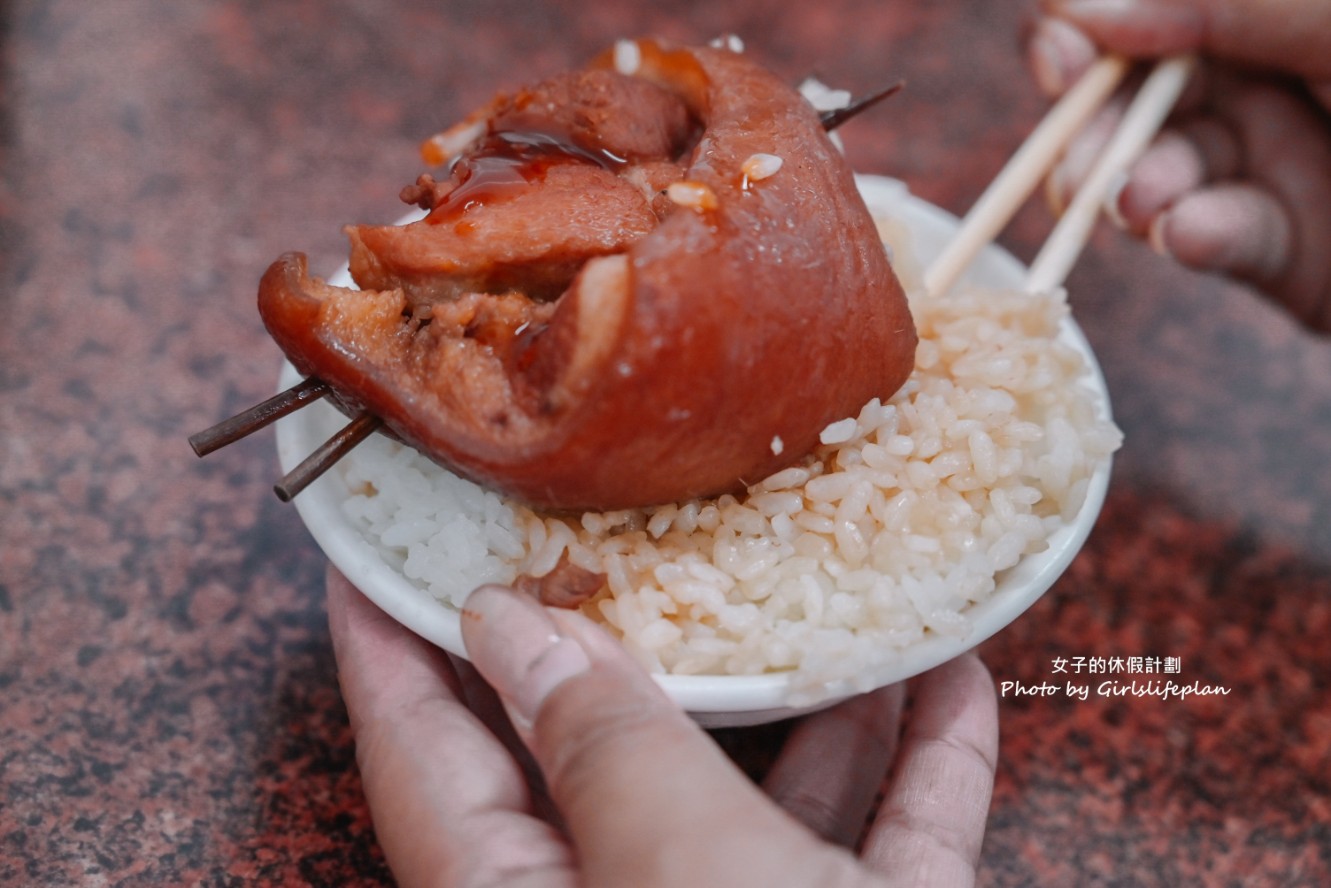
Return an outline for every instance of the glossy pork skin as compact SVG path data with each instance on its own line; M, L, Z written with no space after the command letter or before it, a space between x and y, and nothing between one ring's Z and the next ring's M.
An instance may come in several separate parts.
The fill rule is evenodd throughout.
M271 266L260 285L259 306L267 327L297 368L328 383L342 409L377 414L391 433L449 468L542 509L613 509L680 501L743 488L807 455L828 423L855 414L870 398L892 396L913 368L916 337L906 301L844 159L825 135L815 111L792 89L741 55L721 48L673 48L638 40L633 73L618 73L608 55L588 69L496 100L460 125L469 139L446 182L423 179L403 196L429 210L424 219L406 226L350 228L353 274L361 290L334 288L308 275L303 256L288 253ZM755 175L755 154L781 159L775 173Z

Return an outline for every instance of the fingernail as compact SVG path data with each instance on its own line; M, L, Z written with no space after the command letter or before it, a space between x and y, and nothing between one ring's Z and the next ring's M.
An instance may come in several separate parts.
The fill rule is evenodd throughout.
M1114 174L1110 181L1104 203L1104 208L1106 215L1113 224L1121 230L1127 230L1129 226L1121 206L1121 199L1129 180L1128 174L1124 171L1120 171Z
M543 606L530 597L501 586L481 586L469 596L463 608L463 637L469 658L505 702L513 716L530 727L548 696L565 681L587 671L591 665L589 657L577 641L562 634Z
M1169 2L1165 0L1062 0L1049 5L1057 15L1066 17L1096 33L1104 27L1131 28L1136 32L1133 39L1139 43L1137 50L1154 54L1179 51L1184 48L1196 46L1204 35L1207 20L1200 9L1204 4Z
M1165 229L1168 223L1170 213L1166 211L1158 214L1154 217L1148 229L1147 242L1151 249L1160 256L1170 259L1174 258L1172 252L1165 243Z
M1094 60L1096 53L1094 45L1079 29L1067 22L1056 18L1042 18L1035 24L1028 47L1028 61L1037 85L1046 95L1055 96L1062 94L1081 71Z
M1036 26L1028 47L1029 63L1039 89L1048 96L1060 95L1066 88L1066 81L1062 72L1058 52L1048 33L1052 20L1042 19Z
M1138 12L1145 5L1139 0L1057 0L1051 5L1061 13L1076 17L1098 18L1103 17L1118 17Z
M1060 217L1066 209L1068 189L1066 183L1067 177L1063 168L1060 164L1054 168L1045 179L1043 191L1047 207L1054 217Z

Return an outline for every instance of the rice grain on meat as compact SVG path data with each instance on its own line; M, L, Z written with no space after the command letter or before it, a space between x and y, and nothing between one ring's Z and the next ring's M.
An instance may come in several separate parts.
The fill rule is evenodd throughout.
M352 494L344 505L347 515L409 580L448 606L459 606L476 585L547 573L566 552L570 563L606 575L609 591L583 605L584 612L606 625L648 669L675 674L751 674L794 669L801 685L854 680L931 633L965 634L968 606L993 594L997 575L1046 546L1048 536L1078 513L1096 466L1120 444L1121 436L1085 379L1088 369L1080 352L1056 338L1067 311L1064 294L965 289L929 300L913 295L911 305L920 336L915 372L889 402L871 401L857 415L828 426L821 446L801 463L755 483L744 496L569 517L539 514L449 473L415 452L380 437L367 441L340 466ZM903 232L880 220L908 293L920 294L919 276Z

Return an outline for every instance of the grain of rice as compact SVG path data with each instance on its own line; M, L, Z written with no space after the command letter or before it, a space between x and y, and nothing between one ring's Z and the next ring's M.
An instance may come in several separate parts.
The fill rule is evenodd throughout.
M673 504L667 504L654 513L649 520L647 526L648 532L654 539L660 539L669 529L679 511L678 507Z
M701 182L683 180L671 183L666 187L666 196L674 203L682 207L701 211L717 209L718 203L716 195L709 186Z
M613 64L618 73L628 76L636 75L641 67L641 50L636 40L620 39L613 46Z
M775 491L801 487L813 476L809 468L802 466L792 466L792 467L779 471L755 485L754 489L760 491Z
M720 36L710 41L710 45L715 48L724 48L735 53L743 53L745 48L743 41L739 36L732 33Z
M783 159L776 155L765 153L755 153L747 158L741 165L742 187L747 187L749 182L755 182L764 180L773 176L781 169L784 163Z
M855 435L856 429L856 420L852 418L847 418L828 425L820 434L820 443L825 445L845 443Z

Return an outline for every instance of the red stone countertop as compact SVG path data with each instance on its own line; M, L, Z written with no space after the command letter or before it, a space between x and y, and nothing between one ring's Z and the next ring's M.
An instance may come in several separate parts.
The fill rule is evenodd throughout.
M360 792L324 618L321 555L292 511L268 492L278 471L270 432L198 462L185 436L271 393L279 360L252 307L257 276L280 251L305 249L314 268L332 269L345 255L340 223L393 219L398 189L418 173L416 143L496 90L583 60L618 36L656 33L695 41L735 31L756 55L793 80L810 71L855 89L904 75L908 91L842 131L857 168L906 178L917 194L956 212L966 209L1043 110L1017 53L1023 5L983 2L598 2L594 19L572 3L197 0L186 4L14 0L0 8L0 694L0 884L49 885L389 883ZM1057 658L1178 657L1181 680L1227 687L1228 696L1179 699L1053 695L1004 699L1001 765L981 872L982 885L1331 884L1331 341L1305 334L1243 290L1182 272L1106 228L1070 281L1076 314L1103 362L1126 439L1104 515L1087 548L1051 594L983 651L997 681L1098 683L1099 675L1057 675ZM1025 210L1003 242L1028 259L1049 227L1043 209ZM741 759L760 761L779 729L719 734Z

